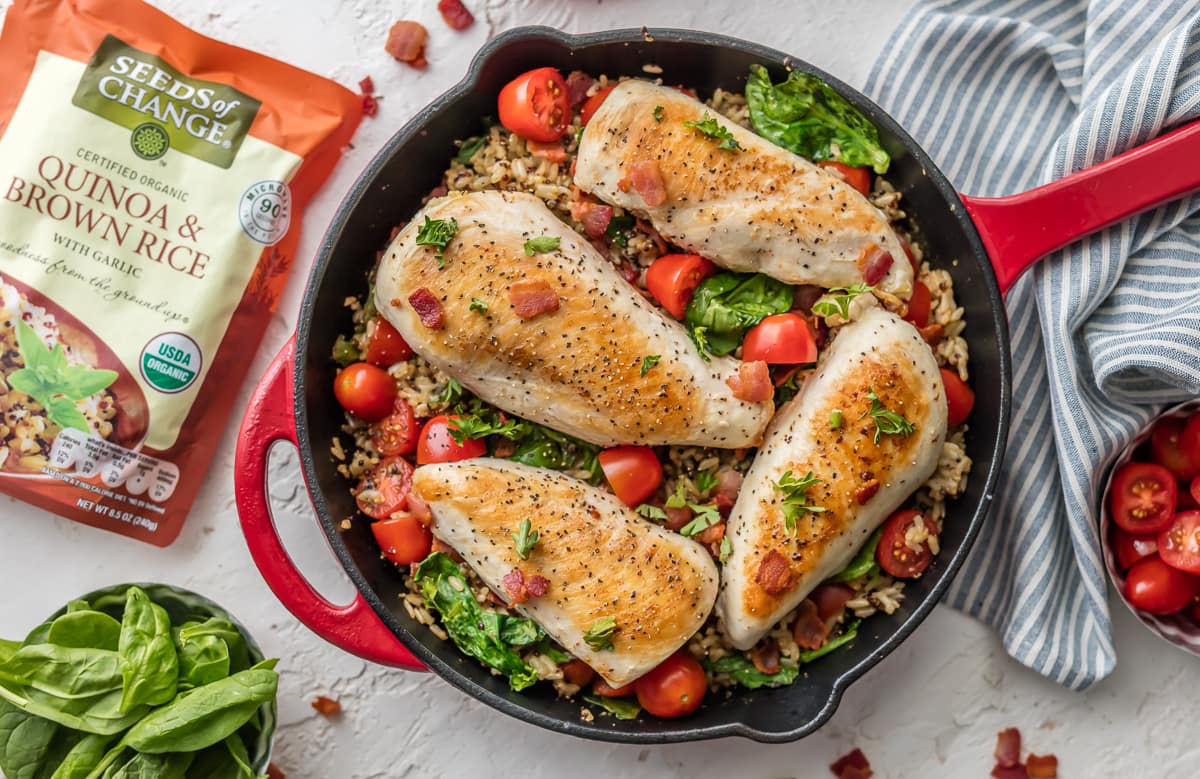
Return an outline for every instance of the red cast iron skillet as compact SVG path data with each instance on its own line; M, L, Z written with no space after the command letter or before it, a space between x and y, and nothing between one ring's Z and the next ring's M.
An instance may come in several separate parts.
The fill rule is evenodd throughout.
M257 389L243 423L237 452L235 496L251 554L271 589L291 612L321 637L367 660L412 670L428 668L468 694L501 711L541 727L586 738L637 743L665 743L738 735L762 741L790 741L812 733L833 714L846 687L891 652L932 610L960 566L988 511L1003 457L1010 412L1010 355L1002 292L1036 258L1088 232L1200 185L1196 164L1200 126L1192 126L1097 167L1022 195L997 199L961 198L916 143L873 102L828 74L775 50L724 36L681 30L625 30L573 36L546 27L527 27L505 33L483 47L463 81L418 114L393 137L359 177L327 231L309 279L294 338L280 352ZM630 723L603 716L581 722L578 703L558 700L545 688L512 693L505 682L407 616L401 602L402 574L382 558L365 521L341 531L338 523L355 514L355 503L328 450L344 418L331 390L336 370L329 356L337 335L352 328L344 298L362 293L377 251L386 244L392 227L411 218L456 151L452 140L478 134L482 117L495 114L496 98L503 84L526 70L545 65L597 74L644 76L643 64L660 65L664 83L688 85L706 96L718 87L741 92L750 64L765 64L779 80L788 67L813 73L829 83L874 122L893 161L887 177L903 192L907 208L916 214L934 261L953 275L958 302L965 307L975 405L966 447L975 464L965 494L949 506L939 555L921 578L907 584L905 602L895 614L865 620L855 643L805 667L803 676L794 686L711 697L697 713L675 721L644 717ZM326 601L303 579L281 545L266 502L266 463L270 447L279 440L296 444L312 502L333 551L360 593L348 606Z

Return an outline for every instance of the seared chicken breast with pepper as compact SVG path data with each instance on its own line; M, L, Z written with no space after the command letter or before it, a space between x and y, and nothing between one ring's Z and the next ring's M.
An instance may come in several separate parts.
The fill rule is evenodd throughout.
M763 273L787 283L842 287L865 283L906 301L912 293L913 273L902 246L884 214L839 177L741 127L681 91L640 80L627 80L618 85L605 99L586 126L579 149L574 179L579 188L646 218L669 241L731 270Z
M726 534L732 549L725 565L718 607L730 640L739 649L749 649L824 580L843 569L876 528L935 471L947 428L947 404L939 371L931 349L912 325L885 310L874 308L840 331L824 358L793 400L783 406L771 425L729 517Z
M718 592L718 570L704 546L642 518L610 494L562 473L490 457L417 467L413 477L413 493L430 507L433 535L455 550L489 587L517 611L540 624L551 637L614 686L626 685L652 669L685 643L707 620ZM519 554L514 536L526 518L538 537L524 560Z
M653 307L588 241L552 214L539 198L523 193L488 191L450 196L430 203L397 235L378 267L375 305L415 351L485 401L511 413L595 444L692 445L737 448L757 445L774 409L768 382L748 380L765 378L765 366L718 357L705 361L682 326Z

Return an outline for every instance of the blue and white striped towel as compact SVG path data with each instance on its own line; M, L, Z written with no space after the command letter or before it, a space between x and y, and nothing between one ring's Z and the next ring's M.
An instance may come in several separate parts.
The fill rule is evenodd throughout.
M948 597L949 603L995 626L1012 657L1063 685L1080 690L1110 673L1116 662L1095 513L1104 468L1147 420L1165 405L1200 393L1200 197L1194 196L1129 220L1055 253L1014 285L1007 300L1014 356L1014 421L996 507ZM984 196L1011 195L1112 157L1200 114L1200 4L1195 0L942 0L920 3L889 42L865 89L909 131L961 191Z

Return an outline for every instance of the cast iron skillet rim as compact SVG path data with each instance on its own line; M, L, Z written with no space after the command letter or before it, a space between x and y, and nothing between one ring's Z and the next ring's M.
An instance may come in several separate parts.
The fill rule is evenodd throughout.
M1003 299L982 242L955 189L908 133L870 99L824 71L774 49L724 35L680 29L632 28L574 35L541 25L511 29L486 44L475 57L463 79L407 122L374 157L353 184L326 233L309 276L298 317L293 378L293 400L300 462L311 499L330 546L358 591L402 643L438 675L467 694L508 715L552 731L601 741L655 744L740 736L763 742L790 742L811 734L834 714L846 689L905 640L935 607L967 556L987 516L1003 459L1010 417L1011 373L1008 328ZM310 487L318 483L307 421L305 373L308 343L316 300L332 256L347 222L388 160L421 130L429 118L472 91L486 62L500 49L516 41L542 38L571 49L592 44L645 42L647 34L654 39L738 48L764 60L786 66L798 64L827 82L906 146L941 196L974 251L989 301L992 330L996 337L1001 381L996 443L984 481L983 498L972 513L963 542L946 564L941 578L893 634L856 665L834 679L825 704L808 722L789 730L763 730L739 721L701 728L687 726L686 718L675 731L615 731L589 723L550 717L502 697L476 683L442 660L405 629L365 581L331 519L323 493Z

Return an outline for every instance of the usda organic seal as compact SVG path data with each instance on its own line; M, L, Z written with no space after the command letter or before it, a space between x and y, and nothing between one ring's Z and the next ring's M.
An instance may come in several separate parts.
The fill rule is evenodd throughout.
M239 220L243 230L249 237L260 244L271 246L281 240L286 234L290 225L291 194L288 185L282 181L264 180L251 185L241 197L238 208Z
M148 342L140 354L139 367L142 377L147 384L162 393L172 394L181 392L193 384L201 370L202 358L200 347L192 338L180 332L168 332L157 335Z

